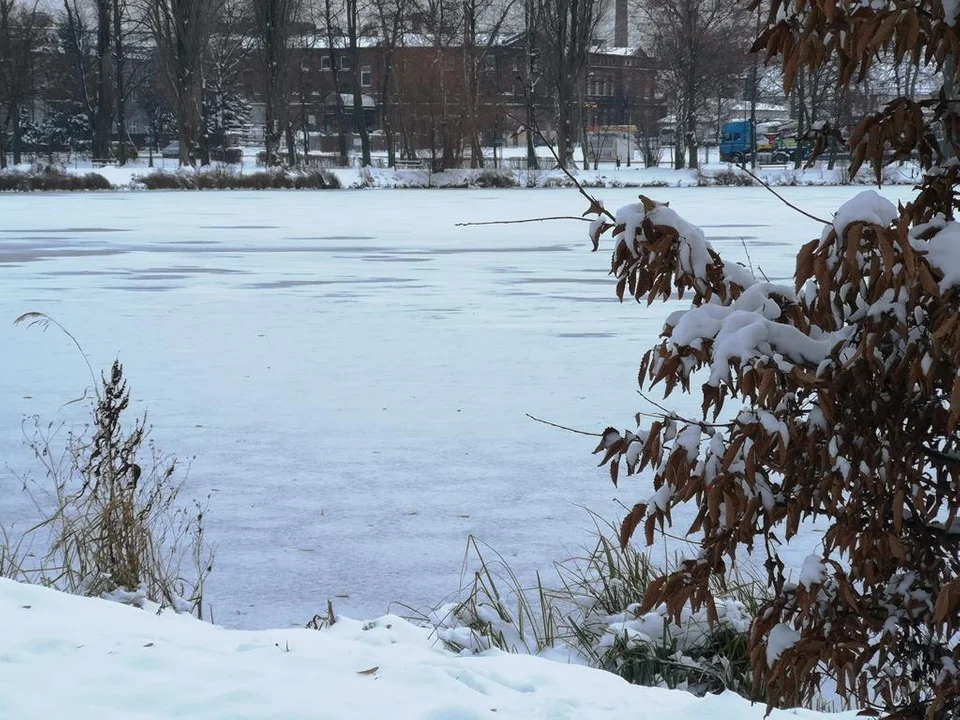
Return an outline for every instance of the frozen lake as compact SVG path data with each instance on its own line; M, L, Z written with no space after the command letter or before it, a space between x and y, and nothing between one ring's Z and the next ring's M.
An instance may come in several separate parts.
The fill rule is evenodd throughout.
M471 532L498 549L525 575L573 552L589 537L588 508L610 518L649 493L649 477L624 479L618 492L591 455L593 440L531 422L526 413L578 428L627 427L644 402L635 393L638 361L676 305L618 304L608 270L610 244L590 254L585 222L456 228L455 222L580 213L587 207L575 190L325 191L0 195L0 522L22 521L26 508L17 477L38 469L23 446L22 418L76 422L79 406L61 407L91 383L85 365L62 334L12 327L13 318L30 309L48 312L77 336L96 369L123 360L137 411L147 410L160 448L193 461L184 497L212 495L207 529L219 549L208 592L219 624L247 628L303 624L331 598L340 612L354 617L381 615L391 601L430 606L456 590L465 542ZM796 248L819 233L819 226L755 188L653 188L645 192L701 226L723 256L752 262L774 281L792 278ZM824 218L862 188L779 188L799 206ZM597 190L609 208L635 201L637 190ZM802 559L817 540L812 534L789 553ZM884 191L893 201L911 194L902 186ZM699 407L699 400L671 399L677 408Z

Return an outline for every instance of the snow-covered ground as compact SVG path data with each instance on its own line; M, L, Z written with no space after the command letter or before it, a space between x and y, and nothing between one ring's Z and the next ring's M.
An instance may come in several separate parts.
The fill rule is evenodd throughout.
M637 364L675 304L617 304L606 251L590 254L585 224L574 221L457 228L454 223L581 213L586 205L574 190L501 191L189 192L0 195L0 522L24 524L31 512L17 477L39 469L22 444L21 418L74 422L84 419L81 405L66 405L91 383L84 362L61 334L12 327L13 318L28 310L47 311L75 334L98 369L118 355L125 365L138 411L147 409L159 447L193 460L186 496L213 495L207 521L219 554L208 592L218 623L242 629L301 625L332 598L338 611L354 617L380 616L392 601L432 606L457 588L462 551L471 532L500 550L523 577L577 551L591 536L587 507L611 518L650 492L648 476L624 479L618 492L590 455L596 440L532 422L525 413L586 430L629 426L633 413L646 407L635 391ZM647 190L700 226L724 257L747 261L774 281L792 276L796 249L820 228L756 187ZM789 200L825 218L859 188L782 188ZM818 538L810 531L786 549L786 558L798 569ZM611 208L636 200L636 190L597 191ZM699 398L670 400L692 414ZM908 196L907 187L884 191L894 200Z
M0 717L33 720L59 718L212 720L245 718L312 719L470 720L514 718L525 720L621 720L701 720L762 720L764 710L731 693L698 699L688 693L632 686L610 673L533 657L493 653L463 658L436 649L428 633L390 615L366 624L346 619L323 631L304 630L248 631L225 630L184 617L164 615L98 600L64 595L48 589L0 580ZM827 716L803 710L771 713L771 720L799 718L826 720ZM853 713L828 716L837 720L852 720Z
M744 175L735 165L718 162L715 153L712 162L703 164L700 170L675 170L670 163L663 162L659 167L646 168L641 164L617 168L613 162L601 162L596 170L592 167L575 171L579 181L590 186L611 188L630 187L695 187L699 185L731 185L725 176L733 174ZM358 162L352 167L331 169L344 188L438 188L474 185L482 170L453 169L440 173L431 173L426 170L375 168L360 168ZM193 169L179 169L177 160L156 158L152 169L145 158L122 166L91 164L89 160L77 159L64 165L65 170L75 173L95 172L103 176L114 186L121 189L143 189L143 184L137 179L154 172L193 172ZM797 170L790 165L762 165L755 173L772 186L817 186L850 184L846 163L839 163L829 170L826 162L819 162L814 168ZM546 148L539 148L542 158L542 170L495 168L492 159L486 163L486 170L511 175L518 186L526 187L573 186L561 170L551 170L553 163ZM919 179L919 168L912 164L887 166L883 175L885 184L913 184ZM264 170L256 161L256 157L247 155L241 164L219 165L232 173L251 173ZM855 178L856 184L870 184L874 182L871 168L863 167ZM23 165L14 169L28 170L33 166Z

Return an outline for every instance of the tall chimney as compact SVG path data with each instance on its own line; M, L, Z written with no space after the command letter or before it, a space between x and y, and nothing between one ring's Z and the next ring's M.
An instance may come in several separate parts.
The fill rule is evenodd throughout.
M615 11L614 45L617 47L628 47L627 19L628 13L628 0L616 0Z

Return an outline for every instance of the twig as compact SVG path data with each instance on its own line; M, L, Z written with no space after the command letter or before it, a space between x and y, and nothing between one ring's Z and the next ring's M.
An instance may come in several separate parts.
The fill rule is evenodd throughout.
M745 167L740 168L780 200L786 205L794 210L807 217L825 225L831 225L832 223L805 211L788 201L780 194L773 190L771 186L751 171Z
M543 217L513 220L484 221L482 222L466 222L456 223L454 227L492 225L515 224L560 220L573 220L586 222L590 222L589 218L577 216L551 216L549 217Z
M741 236L741 243L745 252L751 274L756 281L756 274L753 267L752 259L743 236Z
M533 416L532 414L526 413L525 416L536 422L560 429L577 434L594 437L602 437L603 433L598 433L579 430L555 423Z
M653 400L642 391L638 390L638 394L646 401L659 409L668 417L677 415L672 411L671 411L661 404Z
M646 417L657 420L670 419L677 420L688 425L695 425L701 427L702 429L713 428L717 429L730 428L734 427L734 422L722 423L711 423L704 420L696 420L688 418L668 409L650 398L638 389L638 394L645 400L659 409L662 414L658 414L641 411L635 414L639 417Z
M582 185L577 179L566 167L564 163L548 140L536 125L532 126L509 113L505 113L508 117L526 130L534 133L538 138L542 140L557 162L558 167L574 184L582 195L591 203L591 209L597 208L612 221L616 224L616 219L614 215L604 208L600 202L586 191Z

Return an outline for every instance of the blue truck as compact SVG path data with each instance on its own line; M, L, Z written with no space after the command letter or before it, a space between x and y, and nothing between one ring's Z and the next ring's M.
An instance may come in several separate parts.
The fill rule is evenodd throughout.
M797 143L796 137L787 133L785 124L765 123L758 123L755 134L751 133L751 122L747 120L727 122L722 128L722 134L719 148L721 161L740 164L751 160L755 152L759 162L768 162L776 164L785 164L793 161L798 151L802 152L802 160L809 154L809 147ZM751 137L755 138L755 146L751 148Z

